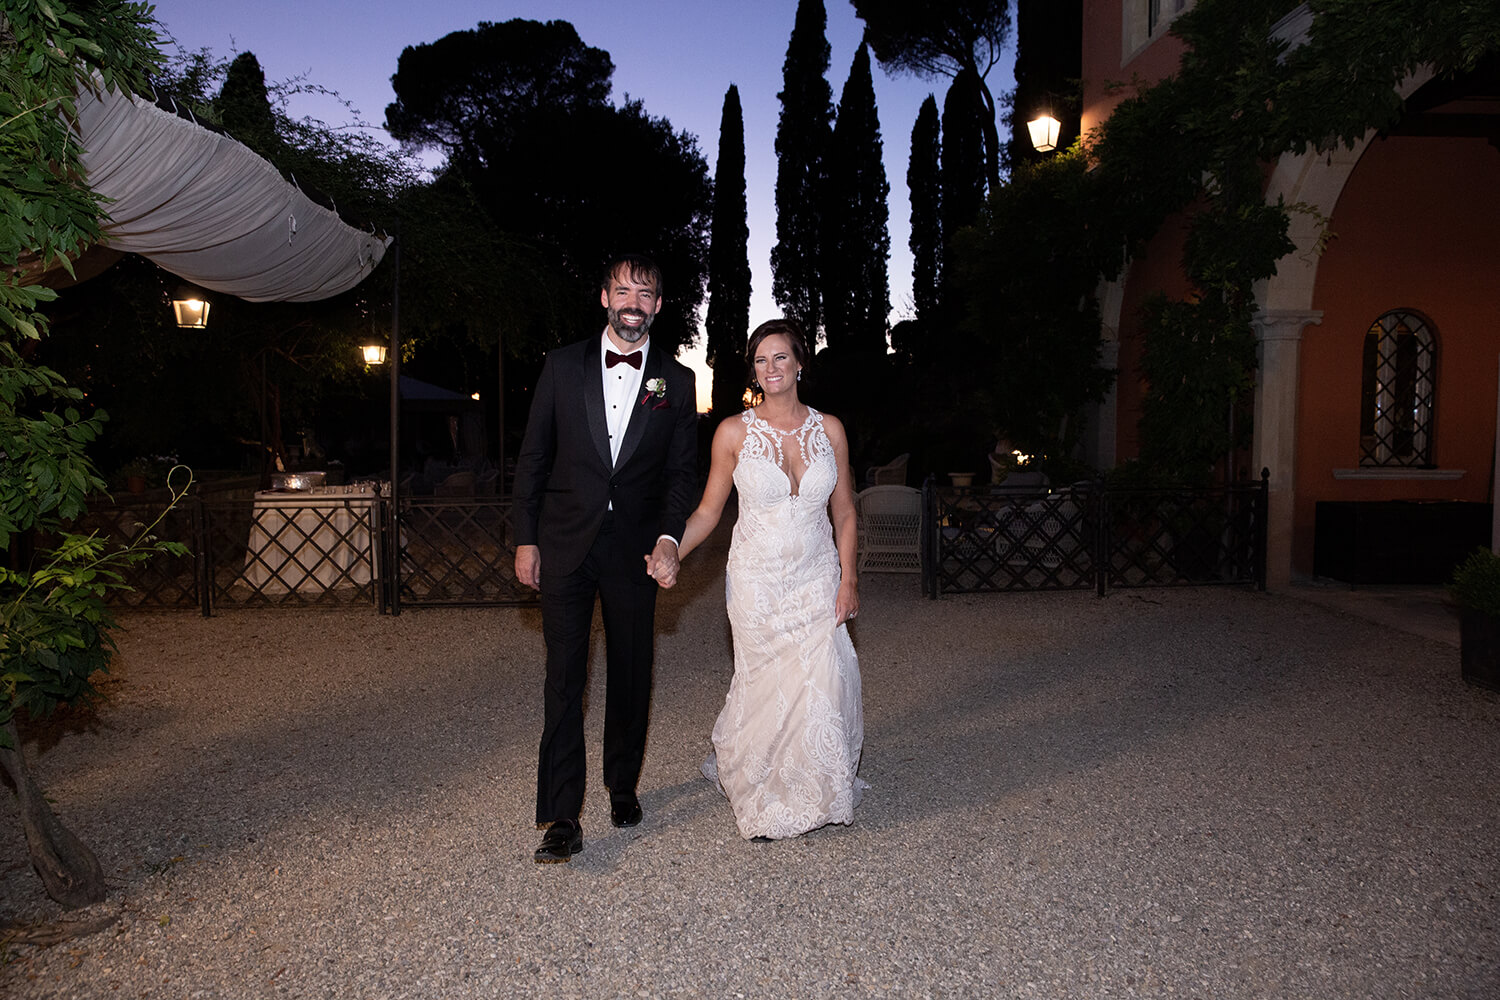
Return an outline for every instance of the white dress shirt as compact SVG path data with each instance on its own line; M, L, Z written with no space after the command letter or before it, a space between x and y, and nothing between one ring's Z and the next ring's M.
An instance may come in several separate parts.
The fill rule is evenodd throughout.
M601 335L599 362L603 383L606 421L612 463L618 460L619 451L635 405L639 400L645 362L649 345L649 338L644 338L635 352L640 355L641 368L626 364L617 364L611 368L606 366L606 351L616 351L613 343L606 332Z

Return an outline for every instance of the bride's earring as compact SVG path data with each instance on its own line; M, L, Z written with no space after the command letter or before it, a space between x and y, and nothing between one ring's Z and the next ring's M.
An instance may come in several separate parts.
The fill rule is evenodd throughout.
M798 382L802 381L802 371L799 369L796 374L796 381Z

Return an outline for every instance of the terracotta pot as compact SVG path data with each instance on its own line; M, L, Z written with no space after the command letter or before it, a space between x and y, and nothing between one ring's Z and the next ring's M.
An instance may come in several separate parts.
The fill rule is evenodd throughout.
M1500 619L1465 608L1460 611L1461 665L1463 679L1469 683L1500 691Z

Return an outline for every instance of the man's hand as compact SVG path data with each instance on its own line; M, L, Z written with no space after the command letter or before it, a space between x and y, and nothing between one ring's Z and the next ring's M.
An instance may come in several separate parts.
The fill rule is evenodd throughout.
M520 582L534 589L539 590L540 582L540 560L539 547L535 545L521 545L517 547L515 559L515 575Z
M658 540L653 552L645 556L646 570L658 583L663 588L670 588L675 584L680 566L677 544L667 537Z

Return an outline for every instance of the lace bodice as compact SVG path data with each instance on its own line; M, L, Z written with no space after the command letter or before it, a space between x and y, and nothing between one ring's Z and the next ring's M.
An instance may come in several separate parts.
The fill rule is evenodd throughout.
M837 482L837 460L832 446L823 428L823 414L809 406L808 416L795 431L782 433L750 409L741 414L747 429L733 477L740 494L741 518L746 512L786 519L785 524L821 515Z

